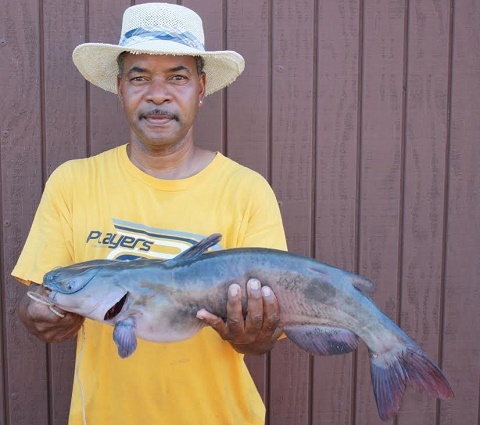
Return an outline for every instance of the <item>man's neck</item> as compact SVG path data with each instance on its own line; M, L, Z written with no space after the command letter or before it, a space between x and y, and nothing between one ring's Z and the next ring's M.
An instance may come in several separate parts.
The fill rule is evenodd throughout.
M148 174L156 178L167 180L178 180L190 177L200 172L212 161L215 156L214 152L196 146L192 143L186 144L176 150L153 150L141 149L134 143L130 143L127 147L127 153L132 163L138 168Z

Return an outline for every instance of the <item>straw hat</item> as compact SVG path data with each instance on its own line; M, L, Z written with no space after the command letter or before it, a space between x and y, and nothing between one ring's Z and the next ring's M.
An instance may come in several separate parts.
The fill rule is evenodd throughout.
M149 3L129 7L124 13L120 40L118 45L99 43L85 43L77 46L73 52L73 61L82 75L91 83L113 93L117 93L117 76L118 72L117 57L121 52L173 55L182 55L201 56L205 61L204 71L206 75L206 95L210 94L223 88L231 83L240 75L244 68L244 60L241 55L233 51L205 51L203 27L201 18L194 12L186 7L164 3Z

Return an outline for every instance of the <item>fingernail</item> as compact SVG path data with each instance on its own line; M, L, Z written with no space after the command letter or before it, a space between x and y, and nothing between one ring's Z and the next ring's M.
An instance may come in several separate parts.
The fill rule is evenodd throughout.
M196 317L201 320L204 320L204 315L205 311L206 310L202 309L200 310L196 313Z
M260 287L260 283L257 279L253 279L249 281L249 283L250 289L254 290L258 290Z
M230 295L234 297L235 296L237 295L239 290L239 286L235 284L234 284L229 287L229 291Z
M262 295L266 297L267 297L271 296L272 292L270 288L268 286L264 286L260 289L262 290Z

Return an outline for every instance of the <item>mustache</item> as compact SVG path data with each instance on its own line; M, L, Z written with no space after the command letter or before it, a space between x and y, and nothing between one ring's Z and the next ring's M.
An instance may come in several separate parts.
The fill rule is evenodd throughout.
M140 120L148 118L156 117L159 118L166 118L174 120L178 122L180 117L176 114L166 109L156 108L145 112L141 112L139 116Z

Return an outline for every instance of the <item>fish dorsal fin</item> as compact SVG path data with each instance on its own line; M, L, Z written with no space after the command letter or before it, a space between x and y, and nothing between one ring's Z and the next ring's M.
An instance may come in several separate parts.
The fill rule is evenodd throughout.
M168 260L173 262L182 261L188 259L194 259L205 253L207 250L216 244L221 240L221 234L215 233L203 239L196 244L181 253L171 260Z

